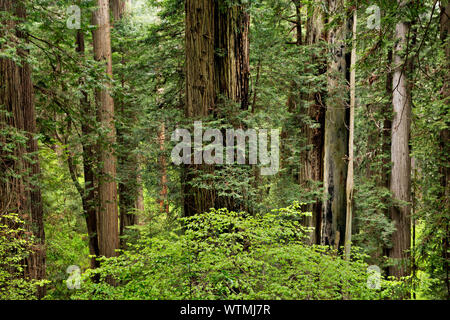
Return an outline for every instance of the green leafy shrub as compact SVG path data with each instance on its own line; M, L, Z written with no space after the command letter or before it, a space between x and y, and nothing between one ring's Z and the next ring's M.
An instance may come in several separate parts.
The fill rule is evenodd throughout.
M15 213L1 215L0 220L0 300L11 300L34 299L37 286L44 285L44 281L40 281L24 278L25 267L24 262L30 253L33 241L23 236L27 231L23 228L24 223Z
M299 223L305 214L300 212L300 205L296 203L288 208L275 210L268 214L254 216L244 213L229 212L225 209L215 210L194 217L180 219L180 229L150 237L143 231L138 242L115 258L103 259L101 268L94 270L89 269L84 273L81 288L72 295L72 299L345 299L373 299L378 297L379 291L367 288L367 266L360 255L355 255L352 262L345 261L333 251L326 247L304 245L303 241L309 230ZM112 275L116 280L116 286L109 285L104 279ZM98 274L101 281L95 282L91 281L94 274Z

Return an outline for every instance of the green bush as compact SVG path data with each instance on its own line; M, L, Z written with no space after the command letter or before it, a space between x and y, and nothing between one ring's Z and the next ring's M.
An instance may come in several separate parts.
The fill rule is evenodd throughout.
M23 226L24 222L19 218L17 214L11 213L9 214L4 214L0 216L0 300L11 300L34 299L37 286L44 285L45 281L40 281L24 278L25 267L24 263L30 252L33 244L32 240L25 237L27 233Z
M304 245L303 241L309 230L301 225L300 221L305 214L300 212L300 205L296 203L288 208L273 211L269 214L253 216L243 213L229 212L225 209L215 210L194 217L180 219L180 228L174 231L163 233L150 237L143 231L138 242L115 258L103 259L101 268L94 270L88 270L83 274L81 288L72 295L72 299L375 299L380 297L380 292L367 288L367 266L360 255L354 255L351 262L345 261L335 252L326 247ZM112 277L117 281L115 286L109 285L104 279ZM95 282L91 281L94 274L99 275L101 281Z

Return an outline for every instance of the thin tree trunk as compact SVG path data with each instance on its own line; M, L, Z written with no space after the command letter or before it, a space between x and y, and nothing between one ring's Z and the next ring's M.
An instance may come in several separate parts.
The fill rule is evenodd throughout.
M392 165L390 187L394 200L402 202L394 204L391 210L391 216L396 228L392 236L392 247L389 251L389 255L394 264L388 269L391 276L401 277L409 274L409 269L411 233L411 210L410 206L411 186L411 165L409 145L411 113L411 97L407 72L407 62L404 57L407 46L407 38L409 31L409 27L408 23L402 21L397 23L395 34L395 44L393 60L394 65L393 84L393 107L394 115L392 125L391 136L392 140L391 147L391 153ZM399 0L399 5L404 6L403 0Z
M258 60L256 71L256 78L254 86L253 99L251 106L252 115L253 114L255 114L257 109L257 100L258 88L260 80L261 68L261 56Z
M94 167L95 161L95 143L92 139L93 132L92 123L94 120L94 114L89 101L87 91L82 91L83 96L80 101L83 118L81 126L82 133L86 140L82 140L83 154L83 165L85 185L82 194L82 203L87 229L89 240L89 249L90 255L95 256L91 258L91 268L95 268L98 267L98 263L95 257L99 256L99 251L97 231L97 212L96 189L97 183L96 183ZM79 30L77 33L77 37L76 42L77 46L76 51L83 57L85 53L85 42L83 32ZM81 85L84 80L80 80Z
M140 158L138 162L140 164L139 167L139 172L137 178L137 183L138 187L137 194L138 194L136 200L135 207L138 212L144 212L145 208L144 203L144 194L142 176L140 172L142 171L142 164L143 162ZM139 222L137 218L135 222L136 222L137 225Z
M345 241L344 245L345 247L345 257L348 261L350 259L352 235L352 209L354 181L353 173L354 161L354 128L356 100L356 55L357 9L356 7L353 12L353 27L351 59L350 74L350 110L349 133L349 143L348 166L347 172L346 195L346 218Z
M390 183L390 177L388 168L391 162L390 160L391 140L392 118L391 102L385 104L383 111L384 120L383 121L382 149L382 151L384 156L383 161L383 166L380 173L381 178L380 185L385 187L389 189ZM386 76L386 93L392 102L393 86L393 72L388 72ZM387 61L389 70L391 70L393 59L393 54L392 49L388 51Z
M116 251L119 247L118 226L117 189L116 180L116 159L113 148L116 138L114 120L114 102L110 92L111 83L105 83L106 89L96 89L97 116L100 125L107 133L100 139L101 143L98 152L99 158L100 174L98 184L99 207L98 214L98 232L99 252L101 256L110 257L117 255ZM106 67L105 71L106 75L112 78L112 70L111 47L109 15L109 4L107 0L97 0L97 8L93 14L92 24L97 27L93 32L94 54L95 60L104 63Z
M393 86L392 88L393 80L393 73L389 71L386 76L386 95L390 98L390 102L385 104L382 111L384 119L383 121L382 142L381 151L383 155L382 165L379 172L380 179L379 184L380 186L390 190L390 179L391 157L391 140L392 118L392 102ZM392 70L393 51L389 49L387 57L387 62L389 70ZM389 248L385 245L381 248L382 252L381 255L385 257L389 256ZM386 207L383 212L386 217L390 217L390 208ZM385 267L384 269L387 275L389 273L389 268ZM382 199L382 201L388 202L390 199Z
M301 0L292 0L296 9L296 39L297 45L302 45L303 41L302 40L302 28L301 13L301 9L302 5Z
M120 147L118 154L118 169L119 183L118 184L120 216L120 247L124 249L126 240L124 237L127 227L137 224L136 205L138 203L139 189L138 172L137 168L139 168L138 156L135 151L137 147L136 139L133 138L130 128L136 123L138 118L136 113L126 102L121 99L116 99L115 103L117 115L120 117L122 125L117 126L117 140ZM126 14L129 6L129 0L111 0L114 25L118 26ZM112 50L122 56L121 65L127 64L124 58L125 53L123 47L113 47ZM122 73L119 78L124 91L126 81ZM132 137L131 139L126 137Z
M450 1L447 0L445 7L443 1L440 2L440 38L444 45L446 59L445 64L447 72L443 80L442 97L445 103L449 104L450 94L450 88L448 72L450 65ZM450 205L450 166L448 162L444 160L440 169L441 179L441 185L442 189L440 197L442 200L442 212L445 213L450 211L449 207ZM444 221L446 235L443 240L443 252L442 256L444 263L444 271L446 275L447 299L450 299L450 290L449 267L450 256L449 252L450 240L450 232L449 228L450 222L448 216ZM444 159L450 154L450 136L449 123L447 127L440 132L440 148Z
M291 158L293 153L291 148L288 144L288 138L292 133L288 126L283 127L281 135L281 153L282 157L281 161L281 165L284 169L288 169L287 174L300 184L307 183L307 179L302 179L302 175L296 170L299 165L298 163L290 164L288 159ZM287 104L288 111L292 116L297 117L298 108L297 107L302 104L304 96L298 92L299 90L298 86L293 79L290 84L290 94L288 95ZM298 0L291 0L295 7L295 21L290 21L293 23L296 30L296 42L289 42L289 44L293 44L299 48L302 44L302 30L301 7L301 2ZM259 72L259 64L258 66L258 74ZM306 130L307 124L304 129ZM297 128L293 129L297 131ZM304 162L304 160L300 162Z
M160 129L158 133L158 142L160 147L159 164L161 177L160 178L160 186L161 188L159 200L158 200L161 213L165 213L168 218L169 214L169 205L168 201L167 172L167 162L165 152L165 124L161 123Z

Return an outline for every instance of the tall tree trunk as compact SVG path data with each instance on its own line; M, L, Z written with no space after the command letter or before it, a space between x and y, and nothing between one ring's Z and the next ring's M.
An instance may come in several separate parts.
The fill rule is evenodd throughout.
M443 81L442 95L443 100L448 104L450 99L450 79L448 72L450 65L450 1L446 0L446 4L443 0L440 3L440 38L444 45L445 55L446 59L444 68L447 72ZM442 212L447 214L450 210L449 208L450 204L450 166L448 162L444 160L441 165L440 171L441 175L441 181L442 193L440 198L442 199ZM444 271L446 274L447 299L450 299L450 289L449 268L450 254L449 256L450 244L450 222L448 216L444 217L444 221L446 235L443 240L443 251ZM440 148L443 159L448 159L448 155L450 154L450 132L449 128L450 124L447 124L447 128L443 129L440 133Z
M132 0L110 0L110 6L112 10L112 16L115 22L120 21L127 10L127 6L128 8Z
M138 212L142 212L145 210L144 201L144 194L142 177L141 173L142 169L142 164L143 162L140 158L138 162L140 164L139 167L139 172L137 178L137 186L138 184L137 196L135 204L135 207ZM137 223L139 223L139 221L134 221Z
M390 167L391 134L392 124L392 109L391 102L384 104L383 114L384 118L383 123L382 148L382 152L385 157L383 159L383 166L380 173L380 185L385 187L389 189L390 181L390 177L388 167ZM393 73L389 71L386 76L386 93L392 102L393 86ZM393 59L393 54L392 50L388 50L387 62L389 70L391 70Z
M328 37L328 41L332 55L331 61L328 67L328 96L326 105L325 124L324 153L324 180L325 198L323 203L321 244L337 247L344 244L346 213L346 186L347 168L346 159L348 152L348 132L346 124L348 117L348 87L346 83L348 72L348 63L346 59L346 52L345 41L348 28L346 17L344 17L335 28L329 30ZM329 0L329 11L332 16L336 16L344 6L343 0Z
M97 231L97 210L96 191L97 183L95 177L95 171L94 167L95 161L95 143L92 138L93 134L93 130L92 128L95 114L91 108L87 92L83 90L83 96L80 101L81 109L83 116L81 127L82 133L86 140L82 140L83 154L83 165L85 185L82 194L82 203L87 229L89 240L89 255L96 256L91 258L91 268L95 268L99 266L96 258L99 254L98 238ZM83 31L79 30L77 32L76 44L77 46L76 50L83 58L85 53L85 43ZM80 82L82 85L83 81L81 78Z
M302 26L301 11L302 5L301 0L292 0L294 5L296 9L296 41L297 45L302 45L303 41L302 40Z
M99 159L100 173L98 183L98 195L99 199L98 222L97 228L98 232L99 252L101 256L109 257L116 256L116 251L119 247L118 228L118 216L116 174L116 159L113 148L116 138L114 120L114 102L110 92L111 84L108 82L105 89L96 89L97 116L100 125L107 133L100 139L101 143L98 151ZM97 8L93 14L92 23L96 28L93 32L94 56L96 61L102 62L106 65L105 74L112 78L112 70L111 47L109 15L109 4L107 0L97 0Z
M168 194L167 177L167 161L165 153L165 126L164 122L162 122L158 134L158 141L160 148L160 154L158 158L160 173L161 171L160 184L161 189L158 201L161 213L165 213L168 218L169 212Z
M303 179L302 174L298 171L299 163L289 163L289 159L293 157L292 147L288 143L288 139L291 135L299 131L297 127L293 128L294 132L292 132L292 124L291 126L288 121L283 127L281 135L281 165L287 172L288 176L292 178L300 184L307 183L307 179ZM304 97L304 95L299 93L299 87L293 79L290 84L290 92L287 101L287 106L289 114L294 118L298 118L298 107L302 105ZM295 25L293 26L296 30L296 42L289 42L290 46L292 43L298 47L302 46L302 30L301 7L301 1L297 0L291 0L295 7L295 21L290 21ZM300 171L303 169L302 165L304 161L304 159L300 165ZM258 74L259 72L259 64L258 66ZM300 112L304 112L301 108Z
M394 65L393 84L393 100L392 100L394 116L393 117L391 133L391 153L392 165L390 187L394 200L402 202L393 205L391 212L391 216L396 228L392 236L392 247L389 251L389 256L395 264L388 269L391 276L401 277L409 274L409 268L411 233L410 199L411 191L411 165L409 144L410 132L411 110L411 97L407 72L408 68L407 61L404 57L407 46L407 38L410 28L408 23L402 21L397 23L395 33L395 43L393 61ZM404 7L404 0L398 0L400 7Z
M214 78L215 82L215 106L214 113L217 115L224 114L222 110L218 110L223 102L221 96L240 105L240 110L248 110L249 104L249 77L250 73L249 54L249 33L250 19L245 1L239 0L233 3L225 0L216 1L214 14L215 18L215 72ZM227 196L220 196L216 190L215 195L214 208L226 208L231 211L250 211L245 193L245 186L241 190L242 200ZM245 125L239 122L238 126L245 130ZM253 171L247 173L249 176ZM220 184L224 184L224 179ZM221 52L225 54L216 54Z
M200 119L210 114L217 115L222 111L216 108L222 101L218 98L222 96L240 104L242 110L248 110L249 51L248 33L249 25L249 17L245 10L244 6L239 3L230 5L221 0L217 1L203 0L186 0L186 39L186 93L185 114L188 119ZM201 172L213 173L213 167L208 165L186 165L183 169L182 181L184 196L184 215L189 216L207 211L212 207L226 207L231 210L235 210L237 205L233 200L226 197L217 197L212 181L208 181L209 188L197 188L191 185L191 181Z
M26 267L24 273L25 277L40 280L45 278L46 262L44 225L43 220L43 208L40 188L37 181L40 174L40 170L37 141L34 136L36 132L36 117L33 87L31 76L31 68L26 59L29 53L19 45L16 39L8 32L15 32L19 41L26 41L27 35L17 28L17 23L26 19L26 9L23 1L0 0L0 11L9 13L14 19L3 21L3 37L9 39L8 46L2 44L1 51L16 46L17 53L21 60L19 65L11 59L4 58L0 60L0 104L2 108L0 115L0 128L9 132L13 130L17 133L24 133L27 138L26 144L17 143L14 151L1 150L0 187L0 215L18 212L27 223L29 232L36 238L31 254L25 259ZM0 145L18 142L10 135L1 134L0 139ZM45 287L39 287L36 294L39 299L45 295ZM27 153L32 159L26 160Z
M185 8L186 12L185 40L186 52L186 91L185 114L188 119L196 119L205 117L210 113L210 109L214 107L215 98L214 81L214 35L215 31L214 14L215 1L207 0L186 0ZM214 206L214 198L212 192L212 186L202 190L191 185L191 181L195 178L196 171L202 167L197 164L192 164L183 166L182 175L183 194L184 204L184 216L191 216L197 213L202 213Z
M121 120L121 125L117 125L117 140L120 149L118 153L118 172L119 180L118 184L120 217L120 247L124 249L126 239L122 237L125 234L127 227L137 224L136 206L139 194L139 183L138 178L139 172L139 167L138 156L135 151L138 146L136 140L132 136L132 131L130 128L136 123L138 118L136 112L122 99L118 98L115 102L117 113ZM126 14L129 4L129 0L111 0L114 25L118 26ZM127 64L124 58L125 53L123 47L113 47L112 50L122 56L121 63L123 65ZM124 90L126 81L122 73L120 77L122 88Z
M215 50L224 54L216 54L214 63L215 71L215 101L219 102L218 96L222 95L234 102L240 103L242 110L248 110L249 70L249 32L250 18L242 1L238 1L231 6L224 0L218 0L214 9L215 24L214 22L215 32L214 36L215 42Z
M324 139L325 109L323 103L326 92L316 91L312 87L308 99L310 103L307 113L310 119L319 125L312 128L308 123L302 127L302 131L306 136L306 144L311 147L304 153L302 159L302 170L300 173L300 183L304 183L311 186L311 188L317 188L317 185L323 181L323 157ZM311 10L311 14L307 22L307 27L306 44L312 46L316 46L327 40L324 23L324 14L321 7L312 4L309 8ZM316 202L308 206L307 211L312 212L312 216L308 218L307 223L308 227L314 227L315 229L310 238L310 244L319 244L320 240L322 211L322 203L321 199L316 199ZM326 61L323 57L315 56L312 60L319 65L317 76L326 73L327 68Z
M383 187L390 191L390 179L391 157L391 140L392 118L392 98L393 90L392 86L393 82L393 73L389 70L386 75L385 90L390 102L384 104L382 112L384 117L383 122L382 137L381 135L382 142L381 151L383 155L382 165L379 172L380 179L378 182L379 186ZM388 50L387 61L388 69L392 71L392 66L393 54L392 50ZM389 249L386 244L383 244L380 255L384 257L389 256ZM390 217L390 208L386 207L383 211L383 213L386 217ZM384 270L387 275L389 272L389 268L385 267ZM383 199L381 200L387 203L390 199Z
M214 106L215 95L214 90L214 3L216 2L208 0L186 0L186 18L185 35L186 57L186 96L185 113L188 118L201 117L206 117L209 113L209 109Z
M352 209L353 195L354 179L353 175L354 163L354 128L356 100L356 53L357 11L356 7L353 12L352 44L350 74L350 110L349 133L349 145L348 164L346 188L346 219L345 240L344 244L345 248L345 258L349 261L351 250L352 228Z

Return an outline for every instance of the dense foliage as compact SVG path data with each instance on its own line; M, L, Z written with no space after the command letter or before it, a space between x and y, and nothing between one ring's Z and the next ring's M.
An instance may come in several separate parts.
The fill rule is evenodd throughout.
M46 280L38 281L25 276L26 260L37 244L25 222L27 215L0 211L0 299L32 299L37 286L47 285L47 299L449 299L449 235L450 215L447 185L442 182L449 167L448 147L441 133L449 129L449 101L445 94L450 65L445 52L450 38L440 39L440 6L446 1L408 1L408 6L399 8L396 1L343 1L342 11L324 20L325 33L349 17L353 9L358 12L357 39L355 135L352 256L344 260L341 249L311 243L310 208L324 199L323 181L302 181L307 161L303 158L313 147L308 141L311 130L323 130L323 118L307 112L315 103L326 109L327 93L327 66L332 50L326 40L309 41L307 33L319 9L328 14L327 1L281 0L220 1L231 7L243 3L251 19L249 31L249 108L244 111L237 102L219 96L215 111L201 119L204 126L224 130L230 127L281 129L280 172L271 176L260 176L258 166L223 165L211 172L199 170L189 186L211 190L237 204L242 210L215 209L189 217L183 217L185 194L183 187L184 168L171 162L172 132L179 127L192 129L194 118L187 117L184 110L186 95L185 1L179 0L134 0L129 11L120 21L112 21L112 78L104 72L105 63L94 59L91 15L96 1L50 0L23 1L28 17L17 21L17 29L28 35L22 38L3 28L0 35L1 59L30 64L35 98L37 130L33 138L38 141L41 171L31 183L42 191L46 260ZM407 70L412 99L411 132L408 142L411 152L411 274L400 279L386 276L387 270L393 263L388 256L396 226L390 215L391 209L400 202L392 196L389 184L391 165L392 80L395 25L403 19L411 26L405 58L413 67ZM117 177L120 207L139 221L123 231L119 255L108 258L91 256L89 232L86 223L88 205L87 195L99 185L86 183L86 168L89 164L96 180L104 164L95 161L98 153L111 146L117 159ZM25 147L28 136L5 120L14 116L0 105L0 157L2 168L17 160L16 151ZM110 86L115 105L114 121L117 138L112 145L104 142L109 132L98 121L96 93ZM0 172L0 183L28 175L21 166L11 166ZM67 288L68 266L78 266L82 271L80 289ZM67 24L71 5L80 6L80 29L68 29ZM377 265L382 273L379 289L368 286L370 265ZM374 4L381 12L378 28L371 25ZM1 9L2 22L11 20L9 13ZM125 196L130 196L130 208L123 209ZM29 153L24 153L25 162L34 162ZM346 45L351 47L351 34L346 35ZM143 198L140 206L133 204L138 197ZM87 155L88 148L94 150L91 160ZM79 51L81 35L85 51Z
M382 291L372 290L367 285L367 265L363 261L363 257L356 253L353 262L345 261L326 247L311 247L304 244L302 240L308 232L300 223L302 216L297 203L292 206L254 217L244 213L229 212L224 209L211 211L200 216L180 220L181 229L169 231L143 230L140 240L117 258L111 258L98 269L87 271L83 276L81 289L71 297L77 299L340 299L344 298L359 299L371 299L386 296L388 291L384 283ZM90 281L96 275L100 275L101 280L111 275L120 285L114 287L102 281L98 283Z

